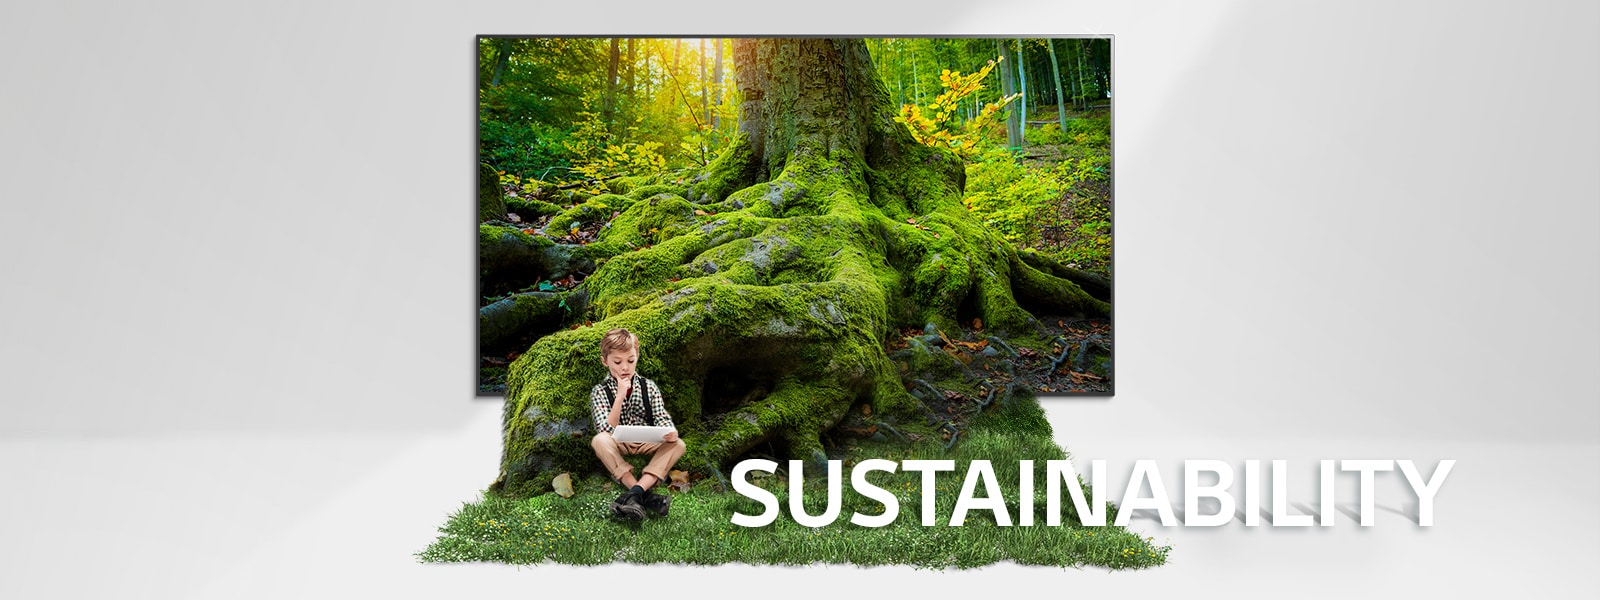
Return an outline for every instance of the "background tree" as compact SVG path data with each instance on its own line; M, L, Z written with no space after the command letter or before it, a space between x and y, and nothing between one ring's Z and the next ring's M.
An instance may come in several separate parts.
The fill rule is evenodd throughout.
M1062 132L1067 130L1067 122L1065 100L1063 94L1062 84L1059 65L1053 39L1047 39L1046 41L1052 69L1059 123Z
M1008 147L1019 147L1023 145L1023 138L1021 121L1023 117L1019 109L1008 106L1006 110L1007 116L1006 134ZM1013 69L1003 66L999 69L1001 78L1003 95L1008 96L1017 93L1017 87L1013 74ZM1010 54L1008 42L1002 38L995 41L997 51L1002 58Z

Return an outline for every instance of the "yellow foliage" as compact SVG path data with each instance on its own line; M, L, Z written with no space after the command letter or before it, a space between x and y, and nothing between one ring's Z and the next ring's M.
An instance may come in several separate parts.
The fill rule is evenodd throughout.
M925 145L950 149L965 158L976 154L976 131L1008 103L1018 98L1020 93L1004 97L983 107L976 118L968 122L959 133L951 130L951 120L957 113L963 99L983 89L983 81L1004 57L989 61L981 70L964 76L960 71L942 70L939 80L944 89L927 108L913 104L903 105L895 121L906 125L915 140Z

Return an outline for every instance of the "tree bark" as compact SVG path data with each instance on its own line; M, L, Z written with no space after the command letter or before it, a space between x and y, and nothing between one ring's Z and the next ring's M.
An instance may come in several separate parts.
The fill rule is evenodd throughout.
M1058 108L1058 114L1060 131L1065 134L1067 130L1067 121L1065 103L1063 92L1061 76L1057 55L1055 51L1053 39L1046 39L1049 52L1054 80L1056 99L1056 104Z
M608 132L611 132L615 117L616 92L619 62L619 42L617 38L611 38L610 44L608 68L604 94L602 102L602 119L607 128Z
M490 87L498 87L502 78L503 73L508 63L513 38L502 38L500 43L496 60L496 66L494 70Z
M719 39L716 42L713 82L713 93L715 98L711 121L713 130L721 130L721 111L717 110L722 106L722 101L724 80L723 73L723 64L724 60L723 51L725 40Z
M1021 116L1015 106L1008 105L1005 109L1007 116L1007 147L1017 148L1022 146L1021 128L1019 124ZM1016 92L1016 86L1011 69L1002 64L997 70L1000 74L1002 82L1002 96L1009 97ZM1010 54L1007 41L1003 39L997 39L995 43L998 54L1003 58Z
M704 123L710 123L712 118L709 100L707 73L707 61L706 40L700 39L700 74L702 109L702 113L705 117L699 122Z
M1028 100L1023 43L1023 39L1017 38L1017 62L1016 67L1019 79L1020 93L1020 109L1021 117L1019 121L1019 129L1018 140L1021 145L1026 145L1025 133L1028 115Z
M1086 75L1086 69L1083 54L1087 40L1075 40L1075 45L1077 48L1078 77L1079 77L1081 92L1083 99L1084 107L1088 109L1089 102L1087 89L1082 84Z
M626 59L627 63L626 68L626 73L627 77L625 91L630 104L634 101L636 92L635 65L636 60L635 49L635 40L631 38L627 39Z

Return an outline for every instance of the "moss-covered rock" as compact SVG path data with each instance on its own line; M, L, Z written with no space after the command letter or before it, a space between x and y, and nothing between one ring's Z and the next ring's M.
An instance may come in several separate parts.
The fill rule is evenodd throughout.
M506 209L504 192L500 185L498 174L493 167L485 163L480 163L478 174L478 205L480 222L503 219L506 213Z

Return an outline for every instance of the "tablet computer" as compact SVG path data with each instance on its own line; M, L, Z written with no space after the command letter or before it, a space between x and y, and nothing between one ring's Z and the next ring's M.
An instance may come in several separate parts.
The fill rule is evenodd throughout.
M664 441L664 436L669 432L673 431L673 427L649 426L640 426L618 425L613 432L614 439L620 442L639 443L659 443Z

